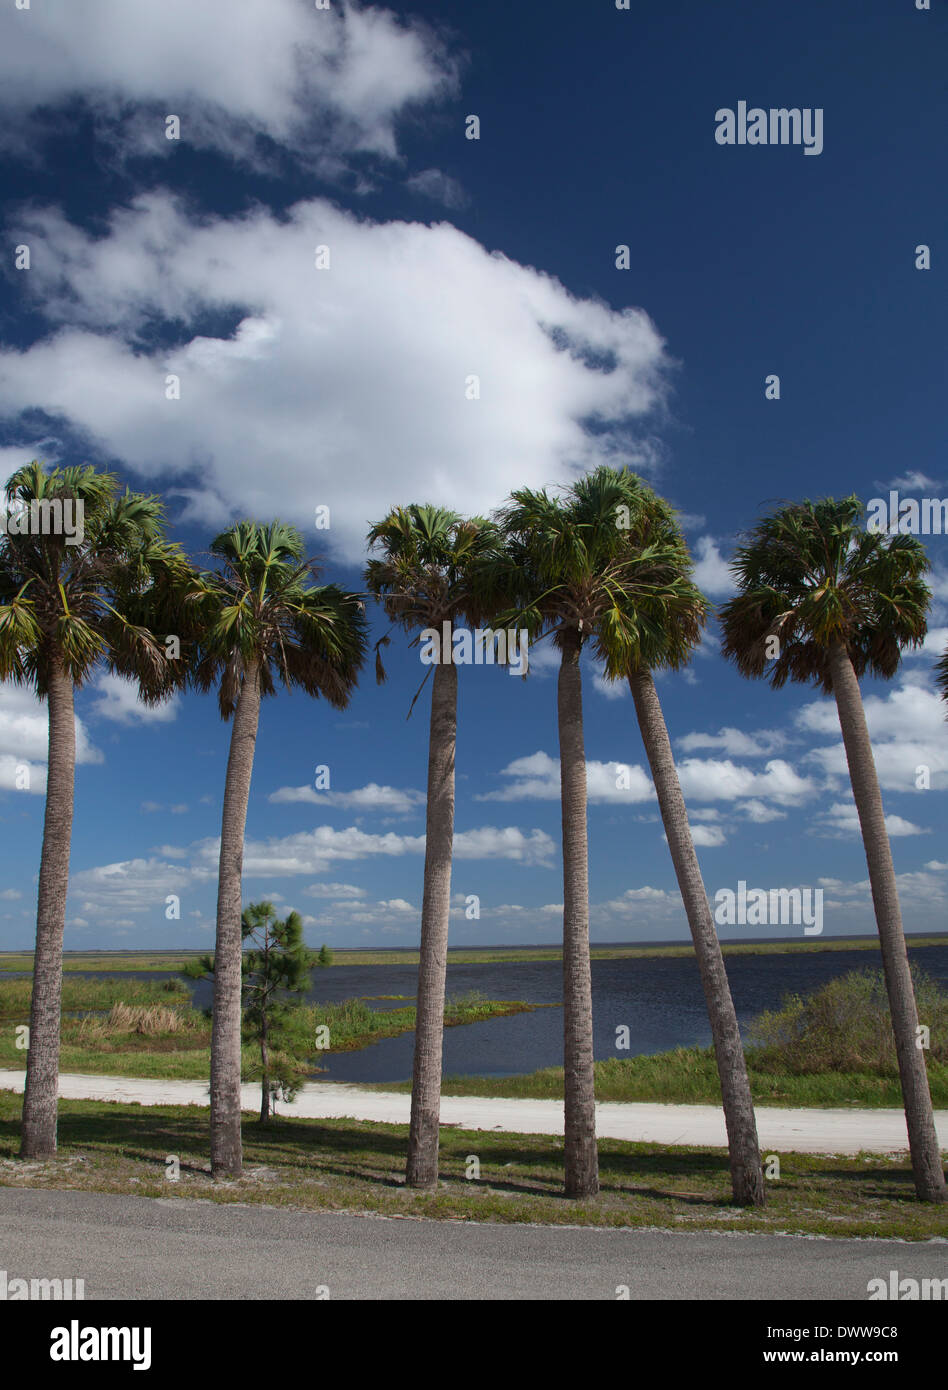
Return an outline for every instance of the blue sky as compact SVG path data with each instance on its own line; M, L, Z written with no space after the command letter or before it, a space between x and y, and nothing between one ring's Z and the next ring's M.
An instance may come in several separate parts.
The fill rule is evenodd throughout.
M174 534L196 555L235 517L282 518L299 525L330 579L359 588L366 528L393 504L429 500L472 513L499 505L513 486L558 484L601 461L630 463L681 509L703 588L718 602L731 592L727 564L738 531L779 500L812 495L948 496L944 443L944 3L677 3L426 3L316 7L307 0L136 0L35 0L0 17L0 164L5 250L0 338L0 473L31 459L97 463L166 498ZM248 821L244 895L299 908L312 943L407 946L416 942L422 883L428 692L405 720L424 667L396 636L381 689L368 669L347 712L285 693L264 704ZM689 672L659 682L708 887L823 887L825 936L873 930L866 874L833 705L814 691L746 683L720 659L713 625ZM212 699L189 695L151 713L105 677L83 690L67 947L208 946L213 942L216 846L229 734ZM453 942L555 942L561 927L555 671L541 647L525 683L500 670L461 669ZM931 668L948 641L948 537L933 535L931 637L891 683L864 685L909 931L945 929L948 735ZM590 799L591 937L598 942L687 936L629 695L604 688L591 662L584 687ZM31 945L43 813L45 712L27 692L0 686L0 949ZM717 144L715 113L739 106L823 110L823 147ZM314 790L316 766L330 767L330 791ZM15 790L17 766L27 763L32 789ZM30 269L14 269L16 246L30 247ZM314 529L318 505L330 507L331 529ZM917 246L931 247L931 269L916 269ZM780 376L780 400L764 397L768 375ZM480 898L480 919L465 917L466 895ZM180 920L165 918L168 895L180 898ZM316 270L316 246L329 246L330 266Z

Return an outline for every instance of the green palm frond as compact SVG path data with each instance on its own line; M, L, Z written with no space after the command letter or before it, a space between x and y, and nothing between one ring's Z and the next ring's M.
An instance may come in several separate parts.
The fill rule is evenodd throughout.
M918 647L925 639L931 591L923 578L931 567L923 545L915 537L868 531L861 526L863 507L857 496L787 504L759 522L735 551L731 566L741 592L722 607L723 651L745 677L766 677L775 689L790 681L814 683L828 693L832 687L828 652L836 641L844 642L856 673L892 677L906 647Z
M314 584L318 572L313 561L305 560L302 534L293 527L278 521L266 525L244 520L215 538L210 550L222 563L218 570L201 573L189 594L190 609L189 630L194 632L191 678L198 690L217 689L221 716L228 719L235 709L244 673L251 663L259 670L262 696L274 695L279 683L328 700L337 709L347 705L368 651L367 625L361 598L334 585Z
M144 699L161 699L171 687L171 672L149 629L147 595L163 583L162 571L187 569L186 557L164 538L165 511L158 497L120 491L117 476L86 465L46 469L36 460L17 470L5 484L7 508L31 510L40 525L21 534L7 532L0 540L0 676L30 684L44 697L53 665L65 667L76 686L81 686L101 664L140 683ZM74 527L70 535L51 523L63 519L64 504L72 503Z
M591 642L610 679L622 679L639 667L682 666L699 640L710 606L691 579L692 563L673 509L630 471L602 466L563 489L561 495L527 489L516 490L499 517L507 539L505 576L515 600L500 620L527 627L533 641L550 634L558 647L578 632L581 642Z
M415 504L394 508L384 519L371 527L366 541L375 552L365 567L366 588L381 604L390 620L407 631L439 625L444 621L466 622L475 627L489 624L498 606L497 579L504 557L503 540L496 525L483 517L464 518L449 510L428 505Z

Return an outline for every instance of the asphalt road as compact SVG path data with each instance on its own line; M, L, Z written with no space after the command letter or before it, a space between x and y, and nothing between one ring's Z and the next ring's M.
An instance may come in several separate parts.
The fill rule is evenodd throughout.
M427 1221L235 1206L183 1199L153 1199L63 1191L0 1188L0 1268L11 1278L84 1278L86 1299L232 1300L317 1299L324 1288L330 1300L449 1300L616 1299L619 1286L628 1286L630 1299L691 1300L867 1300L867 1282L897 1269L901 1278L948 1278L948 1243L813 1239L794 1237L590 1229Z

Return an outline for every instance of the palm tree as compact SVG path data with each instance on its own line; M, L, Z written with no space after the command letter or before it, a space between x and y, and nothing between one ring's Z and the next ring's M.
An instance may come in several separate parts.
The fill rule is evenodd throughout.
M741 1037L722 953L700 869L659 696L651 670L677 670L687 663L706 623L710 604L692 581L693 564L672 508L628 472L602 475L599 486L604 508L624 508L625 536L640 562L627 593L616 589L614 610L600 620L596 646L608 678L627 676L676 875L694 945L710 1021L728 1136L733 1200L742 1205L763 1205L765 1191L753 1103Z
M332 585L313 585L318 571L314 562L303 559L303 538L297 530L276 520L267 526L244 520L218 536L209 549L222 563L218 571L203 573L188 598L193 605L191 623L199 632L192 660L193 682L202 692L216 687L221 718L233 721L224 795L219 866L211 1063L211 1154L213 1175L239 1176L242 1169L240 1086L241 1077L242 883L243 844L261 699L276 693L276 681L326 699L335 709L347 706L367 651L366 625L359 597Z
M365 566L366 584L393 623L410 632L430 629L438 635L438 661L434 664L428 758L425 859L410 1126L406 1181L413 1188L432 1188L437 1184L446 964L449 928L454 823L457 672L451 644L441 641L445 629L452 636L455 623L466 620L474 629L490 619L495 606L491 585L502 554L497 528L482 518L465 519L450 510L415 504L394 509L368 533L368 544L382 552ZM385 680L384 669L377 659L377 677Z
M633 529L640 527L645 508L656 501L634 476L604 467L572 484L558 497L528 489L515 491L500 517L508 540L505 584L515 596L516 618L536 641L550 634L561 657L557 694L560 759L564 895L563 952L564 1035L565 1191L577 1199L595 1194L599 1188L595 1122L593 1031L589 945L587 802L580 659L584 645L592 640L601 654L618 650L617 623L626 624L637 603L643 615L655 592L678 578L678 571L667 572L648 548L632 546L618 521L617 506L628 507L626 519ZM661 611L651 621L662 621Z
M88 466L57 468L47 473L36 460L12 474L5 487L9 526L0 540L0 677L32 688L49 709L49 750L44 829L38 889L37 926L21 1148L22 1157L47 1158L56 1153L63 940L74 801L75 757L74 693L103 668L136 680L144 702L157 704L179 681L179 670L149 629L126 616L160 577L187 572L186 558L163 535L164 509L157 497L119 491L118 478Z
M768 675L773 689L790 680L813 684L834 696L866 855L898 1060L916 1191L920 1199L939 1202L947 1196L923 1052L917 1045L917 1012L882 801L858 680L865 673L890 679L898 668L902 648L923 642L931 593L922 576L931 568L924 548L915 537L865 530L860 526L862 503L853 497L788 504L758 523L735 553L732 565L741 592L723 607L724 652L748 678Z

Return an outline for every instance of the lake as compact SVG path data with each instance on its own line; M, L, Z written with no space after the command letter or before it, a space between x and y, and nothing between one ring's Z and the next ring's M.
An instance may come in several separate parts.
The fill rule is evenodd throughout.
M595 1058L600 1060L619 1055L651 1054L682 1046L708 1046L712 1040L695 958L647 958L592 961ZM446 1075L506 1076L562 1064L562 1008L543 1009L444 1030L444 1070ZM741 1030L762 1010L778 1008L785 993L808 993L832 978L857 969L882 967L879 951L841 951L727 956L726 966ZM487 998L561 1005L563 969L558 961L447 965L447 993L454 996L477 990ZM355 997L404 994L409 1000L369 1000L373 1010L396 1009L414 1001L418 968L413 965L340 965L314 971L308 1002L336 1002ZM415 1035L409 1032L354 1052L326 1055L321 1078L340 1082L392 1082L410 1079ZM910 958L948 991L948 945L909 949ZM193 985L194 1004L209 1007L213 989L208 981ZM629 1054L615 1053L616 1028L623 1024L631 1030ZM174 972L128 972L123 978L162 979ZM99 977L110 972L75 972Z
M615 1057L616 1028L624 1024L630 1028L630 1052L624 1055L655 1053L681 1046L710 1045L711 1034L695 958L651 958L592 961L595 1059ZM562 1008L547 1008L444 1030L444 1074L504 1076L562 1064ZM778 1008L785 993L807 993L835 977L859 968L882 968L879 951L841 951L727 956L726 967L741 1028L762 1010ZM447 994L456 996L475 989L489 999L516 999L538 1004L562 1004L562 966L556 961L447 965ZM418 967L411 965L349 966L342 964L314 973L310 1002L338 1002L350 997L389 994L414 996ZM390 1082L410 1079L415 1035L408 1033L379 1042L359 1051L326 1056L323 1078L341 1082ZM908 950L910 958L948 990L948 945ZM194 1001L203 1007L210 1003L210 985L201 983ZM376 1001L369 1006L376 1009L403 1007L404 1001Z

